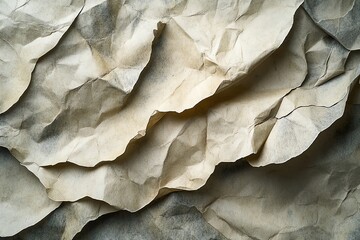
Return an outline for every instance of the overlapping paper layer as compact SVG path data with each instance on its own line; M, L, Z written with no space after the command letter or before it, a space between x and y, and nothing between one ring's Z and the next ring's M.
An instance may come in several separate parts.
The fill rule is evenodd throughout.
M154 228L149 217L155 218L157 231L150 238L189 238L202 239L201 234L210 238L248 239L284 239L304 233L322 237L336 238L351 235L358 225L356 189L358 185L355 172L358 148L357 135L341 127L343 141L328 139L332 152L325 151L324 136L338 138L332 123L338 120L356 131L358 110L356 105L359 93L360 58L357 19L360 14L360 5L355 1L248 0L228 1L107 1L103 0L43 2L34 0L13 2L6 0L0 4L0 104L0 157L2 166L0 202L2 225L0 236L10 236L18 233L21 238L46 238L53 224L57 230L54 239L72 239L89 222L105 214L122 210L139 213L125 213L123 223L114 223L116 214L108 218L107 224L78 235L103 239L102 231L123 235L130 239ZM185 224L190 234L173 230L168 221L186 221L177 217L178 211L188 214L186 218L205 229L201 232ZM326 218L350 222L337 230ZM173 193L170 200L153 201L179 190L192 191L188 193ZM307 188L304 179L319 179L318 185ZM225 162L227 167L215 171L216 166ZM240 170L225 174L231 166ZM342 204L350 195L356 200ZM144 226L131 226L138 219ZM124 223L122 232L113 230ZM278 217L270 217L270 212L276 212ZM314 197L308 197L308 191L314 192ZM337 213L343 204L345 212ZM295 174L297 181L288 179ZM350 109L344 118L345 108ZM315 217L314 209L320 209ZM297 174L296 166L302 167ZM24 230L42 220L34 227Z

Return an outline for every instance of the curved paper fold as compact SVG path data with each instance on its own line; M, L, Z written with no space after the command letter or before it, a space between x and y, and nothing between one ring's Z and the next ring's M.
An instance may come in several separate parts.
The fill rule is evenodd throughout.
M191 206L196 206L202 212L206 221L230 239L240 239L244 238L259 239L300 239L306 236L317 239L356 239L359 235L358 229L360 218L358 207L360 199L359 159L360 147L359 134L360 106L347 106L348 110L345 117L325 131L305 153L284 164L259 168L253 168L244 164L232 165L220 169L211 178L205 187L196 193L179 194L183 202Z
M360 184L358 154L360 150L359 134L360 106L347 106L344 117L319 136L305 153L284 164L255 168L250 167L245 161L219 165L203 188L193 192L177 192L163 198L135 213L130 213L123 211L105 216L100 219L88 224L75 239L116 239L120 236L126 239L271 239L283 240L288 239L300 239L307 237L314 239L357 239L359 235L358 224L360 217L358 206L360 199L359 182ZM47 234L53 234L54 230L45 228ZM34 239L30 237L21 235L22 239Z
M116 211L117 210L102 202L89 199L82 199L73 203L62 203L62 205L37 224L25 230L14 236L15 239L30 240L34 239L41 240L48 240L51 235L51 239L72 240L82 229L87 223L96 219L105 214Z
M303 5L305 9L311 17L317 24L331 35L341 43L345 47L350 50L360 50L360 2L356 0L329 0L325 1L321 0L305 0Z
M314 70L318 62L311 61L310 50L320 43L324 45L322 57L326 59L338 43L333 41L322 42L327 35L315 26L301 10L297 15L293 31L282 47L264 62L239 85L213 99L213 103L209 100L191 111L180 114L166 114L157 125L150 129L146 136L131 146L125 154L113 162L105 163L93 168L85 168L70 164L62 164L50 167L39 167L35 163L26 166L37 176L48 190L49 196L59 201L73 201L87 196L96 199L102 200L120 209L135 211L145 206L154 199L171 191L180 189L193 190L202 187L219 162L232 162L260 151L260 160L255 164L263 165L288 160L304 151L311 144L318 134L342 115L351 84L359 74L358 58L360 56L356 53L350 55L346 65L340 64L336 65L339 72L345 71L320 85L316 84L326 70L326 65L321 69ZM290 151L284 145L283 150L277 147L288 142L299 146ZM308 101L298 100L304 92L309 96ZM270 143L272 154L265 154ZM281 138L271 139L279 133L283 134ZM346 50L341 57L347 58ZM310 134L302 134L306 129Z
M54 202L48 198L46 191L37 178L24 167L20 165L18 161L12 157L10 153L5 148L0 148L0 227L0 236L2 237L11 236L30 226L34 225L59 206L61 202Z
M27 94L14 110L0 118L0 144L8 148L21 163L48 166L64 162L70 162L81 166L92 167L103 161L111 161L124 153L130 142L144 135L148 125L153 125L156 111L173 111L180 112L192 107L203 99L208 97L232 82L241 82L242 76L280 46L292 26L294 13L302 1L298 0L284 1L279 0L270 2L261 1L217 1L187 2L181 11L169 3L155 1L148 9L135 1L126 1L122 6L103 2L94 6L87 4L68 33L54 51L39 62L34 72L32 82ZM145 71L143 71L150 58L154 29L161 30L160 21L167 25L153 48L151 60ZM136 91L131 92L138 80ZM193 24L195 20L199 25Z
M77 0L73 1L69 4L65 1L52 1L31 0L27 1L0 1L0 97L0 114L5 112L18 101L30 84L32 72L39 58L44 55L57 45L60 39L65 33L78 15L84 4L84 0Z

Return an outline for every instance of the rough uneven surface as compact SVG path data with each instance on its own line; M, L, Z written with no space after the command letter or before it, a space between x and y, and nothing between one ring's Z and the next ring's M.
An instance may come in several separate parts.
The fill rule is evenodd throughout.
M0 172L0 236L9 239L302 239L356 239L360 237L360 219L358 202L360 127L360 90L358 78L360 74L359 29L360 4L357 0L328 1L276 0L192 1L178 0L170 1L112 0L58 1L46 3L37 0L17 1L0 1Z
M343 119L335 124L331 129L325 131L305 153L284 164L268 166L261 168L252 168L245 160L234 164L221 164L203 188L196 192L174 193L134 214L120 212L101 218L87 226L75 239L119 239L119 235L127 239L224 239L223 236L213 235L214 230L202 224L206 221L226 237L232 239L358 239L360 235L360 214L359 210L360 198L360 163L359 159L360 147L360 106L347 106L347 110Z
M89 199L85 199L72 203L64 203L40 222L34 226L30 228L24 230L16 235L14 239L35 239L39 240L66 239L71 239L89 222L96 219L102 215L116 211L116 209L104 203ZM11 237L4 239L12 239Z
M357 0L329 0L325 1L321 0L304 0L304 7L306 10L316 23L336 39L345 47L350 50L360 50L360 2Z
M31 80L31 74L39 58L44 55L57 45L60 39L68 29L83 7L85 0L65 1L53 1L27 0L14 1L6 0L0 2L0 69L1 67L0 80L0 113L4 112L17 102L28 86Z
M82 166L91 167L103 161L110 161L123 154L130 141L144 135L150 119L157 111L182 111L211 95L223 85L238 81L253 66L281 45L292 25L294 13L301 0L293 0L285 2L281 0L248 2L242 1L228 5L223 3L221 8L213 1L206 0L199 6L194 2L182 3L158 16L158 9L149 5L147 9L135 0L116 5L101 1L95 5L92 1L87 2L83 10L74 23L74 27L70 29L56 48L39 62L33 74L31 85L22 100L13 111L3 114L0 123L0 144L7 147L22 163L43 166L53 165L64 162L71 162ZM159 35L158 42L154 42L153 62L146 73L139 77L149 60L154 35ZM137 92L128 97L138 80L140 81ZM207 32L199 31L206 26L213 26ZM282 17L272 17L275 13L282 11ZM164 8L170 8L171 4L162 3ZM265 35L261 38L256 37L260 34ZM186 32L184 28L195 32ZM202 23L194 25L193 21ZM190 24L194 27L186 28Z
M0 147L0 191L1 195L0 200L0 212L1 216L0 221L0 236L10 236L17 233L23 229L33 225L38 222L61 204L48 198L45 190L37 178L17 162L6 149Z

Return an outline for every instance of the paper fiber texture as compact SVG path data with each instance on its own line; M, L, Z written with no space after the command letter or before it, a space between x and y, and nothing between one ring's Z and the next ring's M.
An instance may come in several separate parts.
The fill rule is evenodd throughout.
M113 160L122 154L131 140L143 136L148 125L152 125L157 118L150 118L158 111L183 111L227 85L241 80L242 75L280 46L292 26L293 16L301 1L293 0L285 2L279 0L270 2L262 0L253 2L241 1L232 3L212 1L180 2L175 7L160 1L161 7L156 7L155 2L147 7L140 0L114 4L103 1L93 2L87 1L84 8L75 21L73 26L52 53L41 59L33 73L31 85L23 99L12 112L3 115L0 125L0 134L5 137L0 143L10 149L20 161L27 164L34 163L40 166L54 165L63 162L71 162L81 166L92 167L100 162ZM149 60L151 54L153 61L141 78L137 91L128 96ZM165 11L159 16L159 8ZM153 41L155 46L152 53L151 48ZM276 12L282 12L282 16L277 16ZM160 35L156 41L154 35Z
M59 206L60 202L55 202L49 199L44 188L36 177L22 166L19 163L6 149L0 147L0 191L1 195L0 202L0 236L10 236L15 234L26 228L35 224Z
M358 239L360 235L359 228L360 215L358 211L359 195L359 166L358 155L360 148L359 131L360 107L348 105L343 118L319 136L312 146L301 155L284 164L268 166L261 168L253 168L244 161L222 164L218 167L203 188L194 192L176 192L169 195L135 213L122 211L102 217L86 226L80 234L76 235L75 239L120 239L155 239L325 239Z
M1 70L0 89L0 113L4 112L17 102L28 86L31 80L31 74L39 58L45 54L58 44L59 40L69 28L72 23L83 7L84 0L66 1L43 1L37 0L25 1L27 0L15 1L6 0L0 2L0 66Z
M275 165L255 169L241 163L236 166L227 166L215 174L204 188L194 195L187 195L203 213L204 219L230 239L352 239L358 239L360 235L359 228L360 217L358 204L360 195L359 186L360 180L359 176L360 124L360 105L348 106L348 110L343 118L328 130L324 132L304 154L282 165Z
M320 26L332 36L336 39L345 47L350 50L360 50L360 17L359 13L360 9L360 2L356 0L331 0L327 1L317 0L304 0L304 7L308 13L316 23Z
M104 216L100 219L89 224L74 238L77 239L119 239L119 235L121 239L142 239L146 240L159 239L192 239L197 240L210 239L223 240L227 239L218 231L205 221L202 215L194 206L188 205L173 195L172 195L141 210L139 212L133 213L122 211Z
M35 239L40 240L58 239L67 240L73 239L82 229L88 222L92 221L105 214L116 211L117 210L101 202L89 199L83 199L73 203L64 203L45 218L34 226L26 229L21 232L14 237L16 239L27 239L31 240Z
M207 238L226 239L285 239L309 234L317 239L351 239L358 224L356 195L357 123L360 83L359 21L360 7L358 1L256 0L147 1L137 0L64 0L45 2L36 0L16 1L0 0L0 155L3 164L0 200L2 227L0 237L14 236L25 239L46 239L54 228L54 239L93 238L115 238L117 233L130 238L169 239ZM88 223L103 215L116 211L105 225ZM117 216L124 218L115 223Z
M242 81L244 85L240 84L232 89L231 96L229 91L221 95L215 96L214 103L205 102L203 106L195 107L192 111L181 114L167 114L150 130L144 138L130 146L126 154L114 161L102 164L93 168L86 168L71 164L64 164L46 167L39 167L34 164L26 165L41 181L47 189L50 198L59 201L73 201L86 197L104 201L120 209L135 211L141 208L165 192L178 189L193 190L202 186L219 162L231 162L260 151L250 162L255 166L284 162L306 150L320 131L327 127L342 115L351 84L359 74L360 65L356 65L359 56L355 53L350 55L346 65L338 64L340 74L318 86L313 86L324 73L316 68L318 63L311 61L311 57L306 58L306 53L311 56L307 48L303 49L304 45L314 50L313 42L308 42L310 33L317 44L327 35L314 25L302 10L296 16L293 31L280 49L257 67L255 71ZM325 50L331 52L336 47L341 47L331 40L328 47L324 42ZM287 79L292 72L292 80ZM278 149L279 144L284 147ZM324 57L329 56L325 52Z

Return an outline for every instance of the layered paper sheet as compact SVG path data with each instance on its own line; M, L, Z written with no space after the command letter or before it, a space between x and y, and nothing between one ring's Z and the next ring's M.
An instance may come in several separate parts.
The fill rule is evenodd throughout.
M206 239L285 239L307 235L314 239L351 239L359 225L357 195L358 117L360 61L359 28L360 5L358 1L244 0L228 1L100 0L43 2L38 0L16 1L0 1L0 136L1 184L0 201L1 237L13 236L26 239L46 239L55 225L54 239L92 239L115 238L118 233L126 238L161 239ZM104 215L104 222L88 223Z

